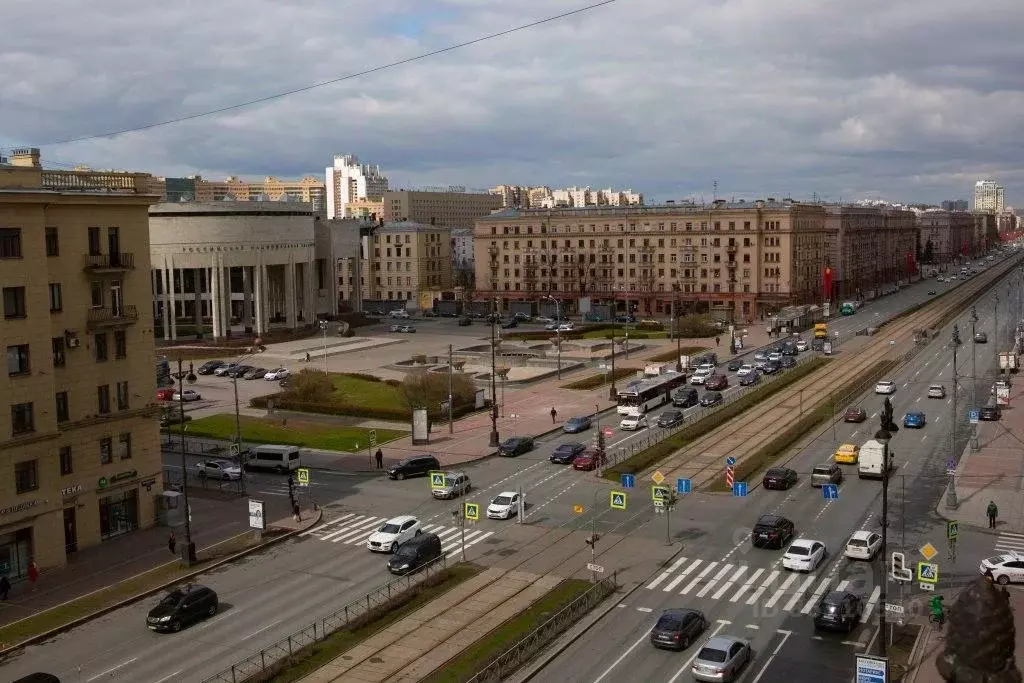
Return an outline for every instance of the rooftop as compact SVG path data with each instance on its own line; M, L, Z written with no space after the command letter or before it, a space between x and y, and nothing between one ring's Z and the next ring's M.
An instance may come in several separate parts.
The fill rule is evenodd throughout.
M698 204L691 202L667 203L659 205L640 205L618 206L600 205L581 207L549 208L530 209L508 208L497 210L477 220L486 221L493 220L497 221L519 218L616 216L623 217L692 214L707 214L715 211L760 210L788 211L798 207L814 208L821 205L799 202L788 199L780 201L770 198L766 200L728 202L724 200L718 200L711 204Z
M149 211L150 215L209 215L213 214L250 215L256 216L263 215L303 215L314 216L314 210L312 204L306 202L290 201L285 202L275 201L217 201L213 202L163 202L152 205Z

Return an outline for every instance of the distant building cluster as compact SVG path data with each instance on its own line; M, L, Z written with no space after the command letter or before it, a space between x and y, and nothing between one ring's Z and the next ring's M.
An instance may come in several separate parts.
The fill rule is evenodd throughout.
M945 211L968 211L969 207L969 202L965 199L958 199L956 200L945 200L941 202L941 208Z
M501 207L506 208L576 208L592 206L635 206L644 204L643 194L627 190L615 190L611 188L600 190L593 190L589 186L584 188L574 187L553 190L547 186L535 187L512 185L501 185L491 188L490 192L501 197Z

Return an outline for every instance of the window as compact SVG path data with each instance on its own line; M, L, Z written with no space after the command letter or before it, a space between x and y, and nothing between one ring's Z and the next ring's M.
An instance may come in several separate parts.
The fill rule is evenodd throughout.
M7 346L7 367L9 376L25 375L30 372L29 357L29 344Z
M102 362L108 360L108 355L107 334L105 333L98 333L94 335L94 342L95 360L98 362Z
M34 424L33 403L20 403L11 406L11 413L12 435L17 435L34 432Z
M69 421L69 397L67 391L62 391L55 394L56 406L56 418L58 423Z
M37 465L37 460L29 460L15 463L15 471L16 493L22 493L36 489L38 488Z
M49 309L51 313L56 312L60 312L62 309L62 292L60 283L49 283Z
M110 404L109 385L101 385L97 387L98 409L98 414L108 414L110 411Z
M110 464L112 461L112 441L111 437L105 437L100 440L99 448L100 446L100 458L101 464Z
M21 318L25 318L27 314L26 310L25 287L7 287L3 289L3 295L4 317L8 319Z
M0 258L22 258L21 239L21 228L0 228Z
M100 238L100 227L88 227L88 251L89 255L101 255Z
M59 451L60 474L63 476L73 473L72 446L62 446Z
M46 256L51 257L55 257L59 255L59 247L58 230L54 227L45 228L45 244Z
M66 362L65 353L65 341L63 336L51 338L52 354L52 362L55 367L64 367Z
M129 407L128 381L121 381L116 384L117 392L117 404L118 410L127 410Z
M126 332L122 330L114 331L115 354L115 358L120 359L126 358L127 354Z
M90 284L90 288L91 306L95 308L102 307L104 299L103 292L103 283L100 281L92 281Z
M121 433L119 436L119 456L121 460L131 459L132 455L131 440L131 433Z

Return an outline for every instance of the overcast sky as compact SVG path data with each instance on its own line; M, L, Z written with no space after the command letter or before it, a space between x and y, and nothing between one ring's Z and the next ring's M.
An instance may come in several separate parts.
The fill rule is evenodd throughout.
M0 147L42 145L44 161L143 170L162 175L321 176L335 154L356 154L364 162L380 164L395 186L517 184L632 188L658 200L691 196L710 200L717 179L719 197L790 196L834 201L868 198L928 202L971 197L975 180L992 175L1007 187L1007 203L1024 205L1024 40L1024 1L899 0L620 0L584 14L395 68L228 113L108 138L63 144L52 143L191 115L356 72L585 6L589 0L180 0L170 5L124 0L1 0L0 5Z

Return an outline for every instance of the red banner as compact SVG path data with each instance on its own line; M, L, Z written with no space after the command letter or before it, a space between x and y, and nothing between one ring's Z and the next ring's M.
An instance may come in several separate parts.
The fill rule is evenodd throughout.
M911 252L907 252L905 256L906 269L908 276L914 275L916 271L916 266L915 255Z
M827 266L824 270L823 277L823 300L830 301L831 299L833 280L833 272L831 268Z

